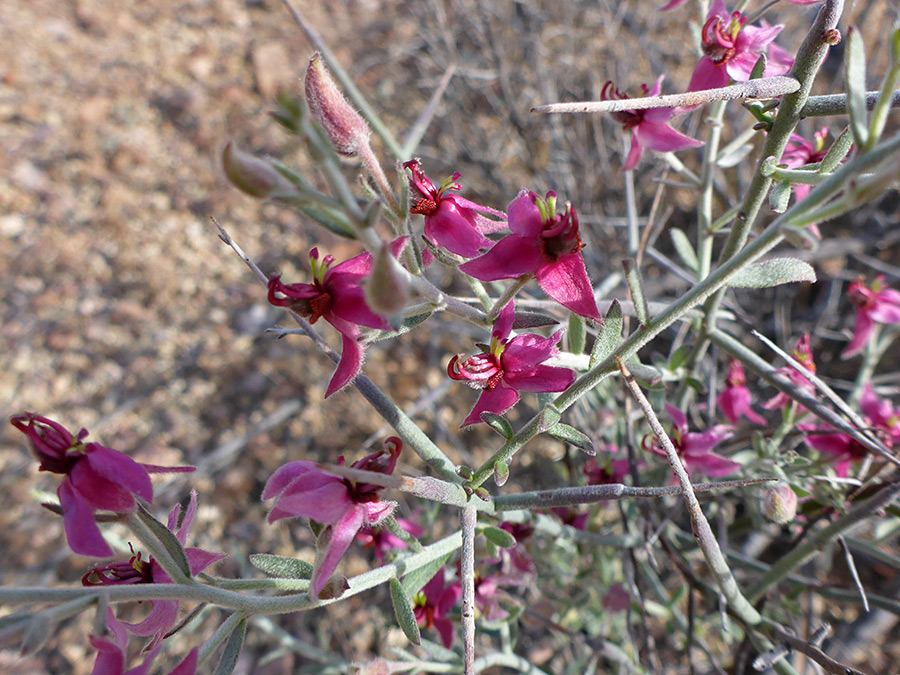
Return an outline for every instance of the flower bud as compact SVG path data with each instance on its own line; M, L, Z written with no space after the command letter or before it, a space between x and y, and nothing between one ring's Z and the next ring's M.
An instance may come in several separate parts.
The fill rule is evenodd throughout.
M383 244L380 250L375 254L372 270L365 284L365 299L370 309L381 316L390 317L399 314L407 305L410 297L408 276L392 253L388 244Z
M249 154L239 150L233 142L229 141L223 150L222 155L223 167L227 177L234 186L253 197L266 198L294 191L293 185L273 167L268 163Z
M781 484L776 486L769 488L763 499L763 513L770 520L780 525L786 524L790 522L795 518L797 511L797 495L787 484Z
M371 130L366 122L344 97L323 63L319 52L310 57L305 80L305 90L308 106L313 117L323 128L336 151L342 155L353 156L357 154L360 148L368 145Z

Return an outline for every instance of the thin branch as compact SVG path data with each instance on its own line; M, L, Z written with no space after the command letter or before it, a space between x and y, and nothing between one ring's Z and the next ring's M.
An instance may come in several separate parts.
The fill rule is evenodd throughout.
M835 95L812 96L808 98L806 103L800 110L801 117L844 115L848 113L847 94L833 94ZM869 111L873 110L880 91L866 92L866 106ZM894 92L890 104L892 108L900 107L900 90Z
M649 402L621 359L617 357L617 361L628 389L643 413L648 423L664 450L680 486L691 520L693 532L708 564L716 577L720 588L732 610L748 624L755 625L761 622L762 618L759 613L742 594L726 561L708 522L701 509L688 474L675 448L658 419Z
M475 633L475 592L474 545L476 517L476 508L473 503L461 509L460 522L462 534L461 561L460 574L462 586L462 605L461 616L464 652L464 675L475 675L475 649L474 645Z
M816 663L824 668L826 672L836 675L867 675L863 672L840 663L830 657L817 647L811 643L796 637L774 625L773 633L778 639L783 641L790 649L804 654Z
M546 104L533 107L530 112L541 113L605 113L654 108L686 106L695 106L714 101L724 101L738 99L769 99L793 93L800 89L800 84L795 78L784 76L767 77L718 88L677 94L601 101L590 101Z
M864 608L867 613L870 611L866 592L863 586L857 570L853 556L843 536L840 536L838 541L844 553L846 563L848 567L855 585L858 591Z

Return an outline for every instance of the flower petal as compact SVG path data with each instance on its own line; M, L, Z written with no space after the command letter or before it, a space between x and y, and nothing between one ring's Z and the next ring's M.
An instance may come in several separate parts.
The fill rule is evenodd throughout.
M874 323L869 312L862 309L858 309L855 323L853 331L853 337L846 347L842 354L843 359L849 358L857 354L863 350L866 345L874 327Z
M512 233L499 241L486 253L474 259L459 266L460 271L482 281L492 281L519 277L524 274L534 273L542 258L540 252L537 238L527 239Z
M177 620L178 608L178 600L153 600L151 611L144 620L136 624L124 622L129 631L135 635L142 636L158 635L160 638L174 626Z
M562 256L556 263L549 263L538 268L536 272L536 278L540 286L548 296L576 314L602 323L602 318L596 305L591 284L588 277L583 259L579 252Z
M539 237L543 229L543 221L536 203L536 194L523 189L510 204L508 210L508 222L510 230L521 237L530 239Z
M89 462L83 460L76 463L69 473L69 478L72 486L93 509L104 509L120 513L130 513L136 509L133 494L125 487L98 474Z
M512 373L506 373L504 380L507 385L519 391L544 393L545 392L561 392L568 388L575 379L575 372L567 368L539 365L534 370L526 374Z
M666 124L645 121L635 128L634 133L640 137L641 144L658 152L666 152L675 151L687 148L703 146L703 142L691 138L676 131Z
M500 312L495 322L492 333L492 337L498 340L503 340L507 339L511 331L515 319L514 304L514 300L511 300ZM514 337L513 342L516 341Z
M60 485L57 490L63 514L63 518L67 541L73 552L83 555L95 557L107 557L112 556L113 552L103 537L99 527L94 520L93 509L72 485L67 477Z
M558 331L548 338L530 333L515 336L507 345L501 356L501 363L505 372L530 372L539 364L558 353L557 345L561 338L562 331Z
M684 455L684 462L689 472L699 471L711 477L716 478L728 475L740 469L742 465L711 452L699 456L691 457Z
M519 397L518 392L500 385L491 390L483 390L481 395L472 410L460 426L465 427L482 422L480 415L483 412L492 412L496 414L502 414L508 410L518 401Z
M317 554L310 583L309 594L313 601L317 600L319 594L336 568L338 563L347 550L364 521L364 509L355 504L355 507L347 511L342 519L329 527L320 535L320 539L325 536L326 541L320 541L320 545L324 545L325 551Z
M728 84L728 73L725 67L716 65L712 60L705 56L700 59L694 70L687 89L688 92L705 90L723 87ZM682 110L688 110L696 106L682 108Z
M427 237L450 251L465 258L471 258L477 256L482 250L491 246L491 241L482 235L476 227L474 222L470 222L455 203L447 199L442 199L437 211L426 218L425 227L425 233Z
M355 339L342 333L342 347L341 358L337 368L326 390L325 398L329 397L350 383L360 371L364 358L364 346Z
M152 503L153 495L152 483L147 472L141 465L122 453L105 447L96 443L88 443L85 448L85 458L95 473L108 480L123 486L130 492L139 496Z
M276 520L288 517L308 517L325 524L333 524L338 522L346 516L347 512L354 509L356 505L348 495L347 488L343 481L334 476L334 481L313 489L309 489L304 485L302 480L283 491L274 505L267 519L270 523Z

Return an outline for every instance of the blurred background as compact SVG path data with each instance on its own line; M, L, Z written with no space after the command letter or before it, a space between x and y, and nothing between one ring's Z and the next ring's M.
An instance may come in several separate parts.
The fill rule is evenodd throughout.
M91 431L91 438L150 464L196 464L196 475L155 478L160 515L195 488L201 493L195 545L233 554L215 570L225 576L247 573L246 554L256 550L312 558L312 537L303 527L262 527L266 509L257 499L269 474L287 460L357 458L389 432L353 389L322 402L333 365L300 337L276 341L264 331L287 317L265 302L265 290L215 234L213 215L267 274L280 270L288 280L306 280L308 249L314 244L343 260L361 249L322 231L293 210L252 200L227 184L218 161L228 139L254 154L281 159L315 178L299 139L286 135L268 116L279 90L302 94L302 74L313 49L279 0L5 1L0 4L0 264L3 270L0 330L0 398L3 417L27 409ZM665 14L644 0L586 2L439 0L294 0L396 135L403 138L451 66L455 73L417 154L435 182L459 170L466 197L502 210L523 185L540 193L553 189L578 206L589 272L597 284L617 271L625 248L624 137L613 120L599 116L538 116L528 110L539 103L598 98L607 79L632 96L664 72L663 94L683 90L697 58L693 4ZM477 464L496 448L495 436L482 430L459 433L457 425L474 401L474 392L446 381L445 361L484 336L437 318L413 334L369 349L365 372L404 408L420 403L413 415L455 462ZM825 363L836 358L846 341L849 316L822 312L840 288L871 260L896 266L897 198L822 229L833 240L808 257L827 278L821 289L772 291L758 307L759 328L782 340L816 327ZM91 562L68 552L57 519L40 508L31 491L56 489L56 478L38 473L22 437L0 426L0 550L5 551L0 577L5 585L76 584ZM386 593L369 593L323 611L277 618L280 626L349 661L386 653L391 641L400 644ZM657 226L675 224L693 234L693 193L648 156L635 172L637 213L644 218L661 187ZM13 648L0 651L0 672L87 673L92 665L81 620L48 642L46 651L23 659ZM850 2L841 25L861 25L876 88L884 71L886 27L896 19L896 2ZM509 490L539 486L565 452L558 442L538 439L517 460ZM288 673L308 661L293 653L262 662L272 639L252 631L238 672ZM666 301L688 288L667 266L650 260L644 272L651 300ZM772 17L787 24L778 43L793 52L816 9L784 5ZM540 665L560 654L557 637L528 636L523 653ZM840 53L835 48L818 83L818 94L841 91ZM734 200L751 174L749 159L730 172L720 192ZM675 125L690 136L704 138L702 111ZM370 553L359 548L344 566L349 575L370 566ZM750 115L733 104L726 124L747 127ZM661 254L673 256L667 235L651 243ZM422 470L409 452L403 471ZM678 156L695 169L697 157L687 150ZM822 125L807 121L801 128L808 137ZM527 419L532 401L512 416ZM611 296L626 297L620 284Z

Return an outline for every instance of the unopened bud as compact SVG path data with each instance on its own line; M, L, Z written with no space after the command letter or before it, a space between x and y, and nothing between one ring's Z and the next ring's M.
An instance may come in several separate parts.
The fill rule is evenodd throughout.
M371 130L366 122L344 97L323 63L319 52L310 57L305 80L305 91L308 104L312 116L323 128L336 151L342 155L355 156L362 147L368 145Z
M389 245L385 243L375 255L371 273L367 279L364 288L366 301L370 309L381 316L390 317L397 315L406 307L410 298L408 276L392 253Z
M268 163L238 149L234 143L229 140L222 153L223 167L226 175L232 184L242 191L254 197L265 198L294 191L293 185L273 167Z
M822 37L823 43L824 43L830 46L834 46L838 45L841 41L842 37L840 31L836 29L829 29L824 32Z
M769 488L763 500L763 511L765 516L770 520L780 525L786 524L790 522L795 518L797 511L797 495L787 484L781 484L776 486Z

